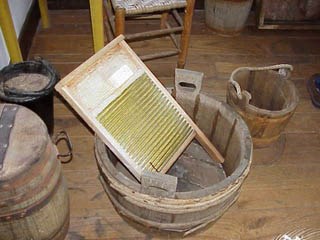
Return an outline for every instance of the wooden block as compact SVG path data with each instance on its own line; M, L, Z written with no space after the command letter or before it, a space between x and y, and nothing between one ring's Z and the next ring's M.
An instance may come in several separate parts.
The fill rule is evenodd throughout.
M175 72L175 96L176 100L180 105L193 120L197 110L197 107L199 99L199 93L201 89L202 81L204 73L182 69L176 69Z
M173 198L175 195L178 180L177 177L165 174L155 172L143 171L141 178L141 192L146 194L151 195L158 197L166 197Z

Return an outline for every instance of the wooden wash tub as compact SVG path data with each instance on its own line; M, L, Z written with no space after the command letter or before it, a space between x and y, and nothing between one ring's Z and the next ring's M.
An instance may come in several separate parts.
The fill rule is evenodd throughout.
M240 116L233 111L227 104L218 101L213 98L203 94L199 94L199 86L196 82L192 81L186 85L182 84L177 89L176 98L183 108L189 109L187 113L194 116L194 120L215 145L225 158L225 162L221 165L212 160L196 142L192 142L169 171L168 174L178 177L177 190L169 197L157 197L151 194L146 194L141 191L141 184L137 181L97 136L95 142L95 150L97 162L101 175L101 181L110 199L119 213L142 225L168 231L182 232L188 234L207 225L207 224L216 220L236 201L239 195L241 185L249 172L252 154L252 143L248 128ZM190 85L195 88L190 90L180 90Z
M63 240L68 230L69 222L69 202L68 198L67 187L61 172L61 165L57 158L57 150L50 138L46 126L37 115L25 107L11 104L0 104L0 120L1 134L0 132L1 147L6 143L7 149L2 156L3 149L0 150L0 239L7 240ZM11 130L6 134L6 128ZM15 111L15 115L10 114Z
M293 114L297 106L299 99L297 91L294 85L289 79L292 69L292 65L282 64L268 67L242 67L233 71L227 89L227 103L233 107L243 118L249 127L253 141L255 147L266 147L277 141Z

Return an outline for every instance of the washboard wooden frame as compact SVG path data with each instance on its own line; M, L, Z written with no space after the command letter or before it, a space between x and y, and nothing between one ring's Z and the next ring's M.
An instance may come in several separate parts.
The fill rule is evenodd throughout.
M210 155L222 163L224 159L216 149L178 104L174 100L172 97L157 79L139 58L124 40L124 36L121 35L115 39L94 55L69 74L56 85L56 89L77 112L132 173L138 180L140 180L143 169L133 162L129 155L102 125L97 119L98 113L107 105L122 93L132 83L142 74L146 74L149 78L173 105L178 112L192 128L192 132L159 172L166 172L189 144L195 136ZM105 93L101 84L101 73L98 72L102 70L103 81L108 81L112 82L116 79L117 86L105 97ZM100 93L104 98L102 102ZM96 93L91 96L87 94Z

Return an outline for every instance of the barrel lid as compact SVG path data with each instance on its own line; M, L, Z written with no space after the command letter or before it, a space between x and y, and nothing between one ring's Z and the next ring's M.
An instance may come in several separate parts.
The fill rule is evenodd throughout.
M47 146L49 139L46 126L40 118L32 111L22 106L11 104L0 104L0 126L3 130L0 129L0 144L7 144L2 163L2 167L0 167L0 183L14 178L22 174L27 171L39 161ZM6 123L9 127L8 121L4 121L3 127L1 123L4 119L8 120L8 116L13 119L13 123L10 129L10 134L6 136L4 129ZM16 111L14 118L10 112L11 111Z

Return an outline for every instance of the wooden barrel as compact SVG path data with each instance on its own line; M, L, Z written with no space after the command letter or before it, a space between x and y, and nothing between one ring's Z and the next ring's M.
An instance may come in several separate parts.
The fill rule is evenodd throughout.
M251 7L254 0L205 0L205 21L208 26L219 33L223 35L236 35L240 33L240 32L245 26L246 21L250 12Z
M239 195L241 185L249 172L252 154L252 143L248 128L239 115L234 112L228 105L203 94L198 94L194 110L190 115L194 116L194 120L215 145L225 158L223 165L215 163L196 142L192 142L167 173L178 178L177 190L171 196L158 197L152 194L145 193L142 186L121 163L98 137L95 142L95 150L97 162L101 175L101 181L110 199L119 213L146 227L151 227L167 231L181 232L188 234L207 225L207 224L216 220L236 201ZM186 98L187 105L190 99ZM189 94L179 96L191 96Z
M0 135L0 239L7 240L60 240L64 239L68 229L69 221L69 203L66 184L61 171L61 165L57 158L57 151L48 134L46 126L38 116L27 108L21 106L10 104L0 104L0 126L1 130Z
M265 147L277 141L294 112L297 106L299 99L297 91L294 85L289 79L292 66L284 64L267 67L256 68L244 67L236 69L231 75L227 90L227 101L243 118L249 127L253 140L254 146L259 147Z

